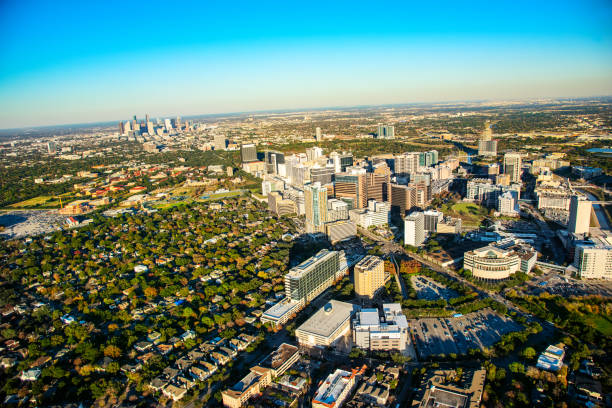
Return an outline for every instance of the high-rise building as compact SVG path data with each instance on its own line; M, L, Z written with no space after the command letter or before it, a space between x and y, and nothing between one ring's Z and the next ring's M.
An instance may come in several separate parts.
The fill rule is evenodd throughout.
M498 204L497 209L501 215L508 216L518 216L519 212L518 200L516 192L512 191L506 191L498 197Z
M478 154L482 156L496 156L497 154L497 148L498 142L495 140L479 140L478 145Z
M321 141L322 139L322 134L321 129L320 127L316 127L315 131L315 135L316 141Z
M592 203L585 197L576 195L571 197L570 203L568 231L572 233L581 234L589 232L591 211Z
M437 232L437 228L438 224L442 222L443 218L443 213L438 211L430 210L426 210L428 211L424 211L424 230L429 233L433 233Z
M378 124L377 138L382 139L394 139L394 126L388 125Z
M394 157L394 173L398 176L403 177L407 177L417 172L419 167L419 163L420 153L416 152L409 152Z
M413 186L402 185L394 184L390 184L391 196L391 210L398 213L402 216L404 216L406 212L416 205L417 200L416 193L416 188Z
M252 162L257 161L257 152L255 144L250 143L252 144L245 144L241 145L241 157L242 163Z
M334 189L335 197L343 200L349 202L352 208L365 208L367 205L367 199L366 174L365 173L359 174L339 173L335 175Z
M151 121L148 121L146 122L147 126L147 133L151 136L155 134L155 132L153 124Z
M324 185L328 184L333 182L334 178L335 170L333 166L328 166L324 167L314 167L310 168L310 179L312 183L318 182Z
M347 271L346 261L342 259L342 253L338 251L330 251L324 248L314 256L292 268L285 277L285 289L286 297L291 300L301 302L304 306L332 285L334 281L341 278Z
M575 247L574 266L577 270L578 276L584 279L612 279L612 246L606 245L592 245L582 244Z
M279 174L279 165L285 164L285 157L283 153L274 151L266 151L265 154L266 170L268 174Z
M511 183L520 183L521 181L522 167L522 161L520 153L506 153L504 156L504 173L509 174L511 179Z
M126 134L132 130L131 124L130 121L126 121L125 123L124 121L124 130Z
M125 130L125 126L123 122L121 120L118 125L119 125L119 133L120 135L124 135L126 133Z
M327 211L328 207L327 198L327 188L318 183L315 183L304 186L305 214L306 218L305 222L306 232L310 233L321 232L325 232L324 224L327 222Z
M224 134L215 134L213 137L213 142L214 150L225 150L226 148L226 138Z
M166 132L170 132L172 129L172 127L171 122L169 118L165 118L167 119L164 119L164 125Z
M384 287L385 281L384 261L379 257L372 255L368 255L354 266L354 286L356 295L363 298L371 299Z
M404 218L404 239L405 245L418 246L422 245L425 239L424 218L423 212L413 212Z
M482 156L497 156L497 141L492 140L493 133L491 125L489 121L487 121L481 138L478 145L478 154Z
M146 114L145 117L145 123L148 123L150 121L149 114Z
M317 146L314 146L314 147L306 149L306 154L308 162L309 161L314 161L323 156L323 149Z
M50 140L47 144L48 153L51 154L53 154L57 152L57 146L55 142L51 141Z
M419 166L422 167L429 167L437 164L439 160L439 155L437 150L431 150L431 151L419 153Z
M366 173L366 184L368 200L375 200L379 202L389 201L389 195L391 172L388 166L384 162L376 165L372 172Z

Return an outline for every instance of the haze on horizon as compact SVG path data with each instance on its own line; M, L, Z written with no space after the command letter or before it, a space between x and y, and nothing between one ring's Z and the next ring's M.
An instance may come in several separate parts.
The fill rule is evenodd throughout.
M300 7L286 2L253 3L235 2L230 6L209 2L182 2L176 6L160 2L50 2L5 0L0 6L0 128L109 121L149 113L152 117L266 110L488 99L492 100L558 97L582 97L612 94L612 3L604 0L527 2L523 1L419 4L393 1L375 5L370 2L309 3Z

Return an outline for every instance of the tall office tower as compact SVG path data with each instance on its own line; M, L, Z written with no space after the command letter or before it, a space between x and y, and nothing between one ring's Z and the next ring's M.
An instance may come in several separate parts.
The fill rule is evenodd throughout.
M334 281L342 276L346 271L345 260L342 259L342 253L338 251L330 251L326 249L321 249L317 254L291 269L285 276L285 293L287 298L291 301L299 302L303 305L307 304L332 285Z
M418 246L422 245L425 239L424 218L423 212L412 212L404 218L404 239L405 245Z
M518 153L506 153L504 156L504 173L509 174L511 179L511 183L521 183L521 178L522 170L521 168L522 164L521 155Z
M424 212L424 229L426 232L433 233L437 232L437 225L443 221L443 213L438 211L430 210Z
M384 261L379 257L372 255L368 255L354 266L354 287L356 295L362 298L373 299L377 293L384 287Z
M320 185L320 183L315 183L304 186L305 215L306 219L305 222L306 232L310 233L321 232L325 232L324 225L327 221L327 210L328 206L327 201L327 188Z
M315 134L316 141L321 141L322 139L322 134L321 129L320 127L316 127Z
M591 209L592 203L585 197L576 195L571 197L570 204L568 231L572 233L581 234L589 232Z
M123 122L121 120L118 125L119 125L119 133L120 135L124 135L125 133L125 126Z
M137 123L137 117L135 114L133 117L133 122L136 123Z
M310 168L310 179L312 183L318 182L323 185L328 184L333 182L334 178L335 170L333 166L328 166L324 167L314 167Z
M388 125L378 124L377 138L382 139L393 139L394 137L394 126Z
M434 165L438 163L438 151L436 150L431 150L431 151L419 153L419 166L422 167L429 167Z
M497 154L497 146L498 142L495 140L479 140L478 147L478 155L483 156L496 156Z
M171 129L172 131L172 127L171 122L169 118L165 118L167 119L164 119L164 125L166 132L170 132Z
M347 202L350 203L351 209L360 208L366 208L368 196L367 198L366 173L359 174L337 173L335 176L334 189L335 197Z
M251 143L252 144L245 144L241 145L241 157L242 163L252 162L257 161L257 154L256 145Z
M132 129L130 121L126 121L124 124L124 128L125 132L126 133L130 132Z
M485 127L482 134L482 138L481 140L489 141L492 140L493 133L490 121L487 120L485 123Z
M306 149L306 154L308 162L309 161L314 161L319 158L323 156L323 149L317 146L314 147Z
M154 127L152 122L148 121L147 122L147 134L148 132L149 136L153 136L155 132Z
M587 245L581 244L576 247L574 258L574 266L578 269L578 274L581 278L590 279L612 279L612 246L608 245Z
M146 114L145 117L145 123L148 123L150 121L149 114Z
M279 174L279 165L285 165L285 159L284 154L279 152L273 151L266 151L264 155L265 155L265 159L266 167L267 174Z
M497 156L497 141L493 140L492 139L493 132L489 121L487 121L481 138L478 144L478 154L482 156Z
M404 153L400 155L394 157L395 167L395 174L400 177L408 177L409 175L417 172L419 167L419 158L420 154L417 152L413 152L409 153Z
M213 137L213 142L214 150L225 150L226 148L226 138L224 134L215 134Z
M404 216L406 212L416 205L417 198L416 195L416 188L413 186L400 185L396 184L390 184L391 196L391 210L398 213L402 216Z
M373 172L366 173L367 196L369 200L373 199L379 202L388 201L389 199L389 193L391 172L386 163L382 162L374 166Z
M57 146L55 142L51 141L47 143L47 147L48 151L49 154L53 154L56 153L57 149Z
M176 117L176 121L177 127L179 127L180 129L181 125L181 120L180 116L178 116Z

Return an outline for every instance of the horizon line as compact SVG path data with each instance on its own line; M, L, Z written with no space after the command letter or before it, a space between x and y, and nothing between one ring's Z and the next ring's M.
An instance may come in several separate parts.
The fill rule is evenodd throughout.
M513 102L525 102L529 101L534 102L548 100L580 100L612 98L612 94L607 95L575 96L539 97L514 98L506 99L476 99L422 102L407 102L383 104L361 105L348 105L326 106L294 108L277 108L258 110L192 114L184 115L156 115L155 118L171 118L176 116L187 119L208 116L212 117L217 116L221 117L225 116L272 113L287 113L291 112L351 109L358 108L378 108L400 106L420 105L424 106L445 105L455 105L471 103L490 103ZM38 125L34 125L8 128L0 128L0 132L33 130L51 128L78 127L85 128L100 125L110 126L130 119L118 120L105 120L89 122Z

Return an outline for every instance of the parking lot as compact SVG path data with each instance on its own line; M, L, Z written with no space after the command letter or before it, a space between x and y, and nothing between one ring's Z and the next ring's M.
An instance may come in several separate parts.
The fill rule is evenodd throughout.
M417 297L420 299L431 300L437 300L442 298L448 301L450 299L459 296L456 292L435 281L424 276L411 276L411 282L413 287L417 293Z
M446 318L432 318L414 319L409 321L410 330L420 359L426 359L430 356L456 354L466 354L471 349L481 349L492 346L505 334L523 329L521 325L506 317L498 314L489 308L460 317Z
M15 239L49 233L59 229L61 225L65 223L67 216L59 214L55 211L51 210L47 211L38 210L28 210L24 211L14 211L5 213L0 215L0 224L6 228L0 234L1 237L8 239Z
M531 280L528 284L527 292L534 295L544 292L565 297L574 296L583 296L596 295L612 297L612 282L601 280L578 280L554 273L549 273Z

